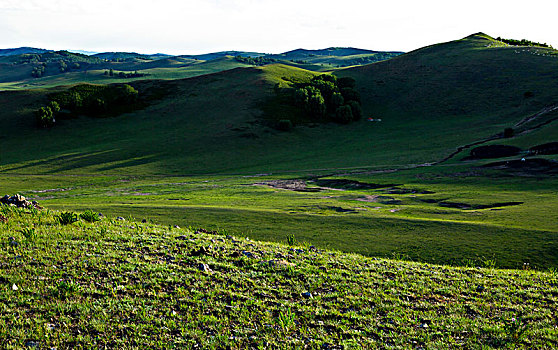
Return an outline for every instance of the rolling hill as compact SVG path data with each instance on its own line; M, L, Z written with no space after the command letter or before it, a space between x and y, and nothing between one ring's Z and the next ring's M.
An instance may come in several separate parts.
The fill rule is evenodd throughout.
M104 83L130 81L146 79L181 79L233 68L273 63L282 63L315 71L326 71L337 67L370 63L391 58L399 53L373 51L349 48L333 48L322 50L297 50L281 55L272 55L254 52L234 51L226 51L197 55L188 55L174 56L163 54L148 55L130 52L106 52L86 55L78 52L54 51L30 48L4 49L4 55L0 55L0 90L10 90L42 88L80 83ZM103 73L112 69L126 76L105 77ZM239 58L265 58L258 63ZM196 65L205 63L211 68L205 69ZM218 69L221 62L227 62Z
M482 34L431 46L382 62L334 71L337 77L353 77L361 96L364 119L345 125L330 123L303 123L286 132L269 127L269 113L284 111L277 91L296 82L308 81L318 73L283 64L236 68L179 80L143 80L130 83L138 90L142 108L116 117L60 119L52 129L36 128L33 112L48 102L48 96L69 88L61 87L0 93L0 120L4 131L0 138L0 169L5 187L47 200L57 209L96 208L106 213L153 216L165 223L225 227L236 232L250 232L252 239L279 240L289 231L310 243L379 257L397 253L421 261L460 264L466 259L496 260L502 267L519 267L525 260L542 267L558 267L556 252L556 154L527 154L528 148L557 141L556 76L558 62L555 49L511 46ZM324 180L356 181L372 187L349 189L328 183L299 192L280 188L260 189L277 181L311 182ZM521 149L520 156L483 159L468 158L474 146L497 144L515 145ZM505 137L507 128L512 130L512 137ZM222 62L235 63L231 56ZM252 180L246 176L257 176L264 179ZM192 65L208 64L217 60Z
M394 167L437 162L461 146L496 135L526 117L556 103L557 87L555 83L558 61L555 50L498 46L495 40L482 35L474 35L461 40L432 46L382 62L336 71L336 75L354 77L362 97L364 114L383 120L377 124L365 120L346 126L326 124L314 128L300 127L289 133L276 132L262 124L262 104L275 97L273 88L277 83L286 84L296 76L309 78L315 73L279 64L255 68L235 69L184 80L140 82L135 83L141 94L148 86L168 90L168 94L145 109L120 118L98 120L86 118L64 122L51 130L39 130L33 127L32 106L23 109L9 101L49 94L49 90L0 94L7 107L0 116L10 135L27 135L25 146L40 152L21 152L21 145L9 135L2 140L3 154L2 165L3 171L41 168L39 159L60 159L65 165L61 170L76 172L106 169L104 163L120 163L124 165L111 168L118 171L131 170L139 166L149 173L205 173L239 171L268 171L336 167ZM104 130L116 130L126 138L111 138ZM555 130L555 124L544 125L544 130ZM548 131L548 139L554 137L555 131ZM63 136L64 143L51 142ZM93 154L103 154L101 163ZM254 146L260 151L253 155Z
M329 68L333 68L367 64L389 59L397 56L403 54L403 52L382 52L346 47L333 47L331 48L316 50L311 50L299 49L290 51L276 55L269 55L267 57L283 61L288 61L306 65L324 65Z

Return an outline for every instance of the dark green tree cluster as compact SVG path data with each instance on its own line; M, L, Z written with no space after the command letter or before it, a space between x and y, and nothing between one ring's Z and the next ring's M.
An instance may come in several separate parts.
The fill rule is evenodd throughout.
M107 76L119 78L135 78L148 76L149 74L144 73L140 73L136 71L132 73L119 72L118 75L114 73L113 69L109 69L111 70L105 70L104 75Z
M277 60L275 59L261 56L259 57L245 57L238 55L239 56L235 56L235 60L241 63L243 63L257 66L261 66L277 62Z
M107 114L114 114L110 112L130 109L137 102L138 96L138 91L128 84L110 85L89 89L84 87L76 89L74 88L66 94L62 100L62 105L74 114L82 114L90 116L103 116Z
M312 120L317 121L324 122L332 120L336 122L345 124L360 119L362 115L360 103L360 95L355 89L355 80L348 77L338 79L334 76L329 74L323 74L313 78L309 83L301 84L294 90L293 99L295 105L303 109Z
M68 70L68 66L66 62L64 60L60 60L59 63L59 69L61 73L62 71L62 73L67 71Z
M67 90L50 96L51 101L47 106L39 108L35 113L35 115L38 126L46 128L54 126L56 121L55 116L58 114L63 119L84 115L95 117L115 116L124 113L132 111L140 107L141 103L138 100L138 91L128 84L108 85L96 85L82 84L71 88ZM64 110L60 112L62 107Z
M42 63L39 65L34 67L31 74L32 76L33 77L38 78L43 76L46 68L46 63Z
M396 52L379 52L371 55L358 57L353 59L346 60L342 63L337 66L342 67L357 65L363 65L376 62L386 60L395 57L400 54Z
M519 40L515 39L506 39L499 37L496 40L515 46L536 46L541 47L552 48L552 46L545 43L534 42L529 40L523 39Z
M51 127L56 123L55 116L60 110L59 104L55 101L51 101L48 105L40 108L35 112L36 121L38 126L44 128Z

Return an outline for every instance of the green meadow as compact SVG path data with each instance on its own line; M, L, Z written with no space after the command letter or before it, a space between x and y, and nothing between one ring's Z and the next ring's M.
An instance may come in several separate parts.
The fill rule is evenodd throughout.
M558 58L553 49L510 47L480 33L457 41L427 47L383 62L337 70L333 75L354 77L362 101L363 119L346 125L309 122L293 115L293 108L282 101L277 91L311 79L319 73L281 64L223 70L230 57L214 61L216 72L180 80L140 80L130 83L139 93L145 107L117 116L98 118L79 115L57 121L55 126L46 130L35 126L32 112L65 87L6 92L0 94L3 107L0 114L4 135L0 140L0 165L2 189L6 194L20 193L51 209L68 210L92 209L110 215L146 219L162 224L222 230L254 239L279 242L289 236L316 246L380 257L403 257L409 260L453 265L484 264L516 269L524 264L543 269L558 267L556 177L553 165L557 155L532 156L527 151L531 147L556 140L556 111L552 110L556 88L552 74L558 67ZM474 146L495 144L516 145L523 150L516 158L466 159ZM348 179L370 185L364 188L319 185L326 179ZM518 169L493 167L489 164L523 157L529 160ZM294 128L287 132L275 129L272 124L281 118L293 118ZM297 191L281 188L287 182L299 181L311 190ZM506 127L514 130L513 137L502 137ZM540 159L550 162L542 168L535 166ZM180 70L168 68L170 73L181 75ZM209 66L206 61L191 67Z
M86 58L57 52L45 63L0 64L0 197L19 193L42 208L0 207L0 338L5 348L163 348L244 349L505 348L556 349L556 312L558 253L558 128L558 52L550 47L514 46L480 33L455 41L434 45L371 64L363 64L387 53L367 53L357 49L295 50L262 65L217 53L201 57L141 57L127 53L108 53L56 75L59 55L73 59ZM363 117L336 120L342 107L352 115L355 102ZM46 66L44 76L29 78L30 71L39 72ZM134 70L147 76L124 77Z

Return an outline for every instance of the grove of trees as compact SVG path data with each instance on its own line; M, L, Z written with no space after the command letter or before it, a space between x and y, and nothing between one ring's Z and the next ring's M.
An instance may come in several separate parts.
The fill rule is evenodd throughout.
M321 122L334 121L340 123L345 124L358 120L362 117L362 110L360 104L360 94L355 89L355 79L348 77L338 78L333 75L327 74L323 74L313 78L309 83L298 84L293 93L293 103L297 106L305 111L309 118L314 121Z
M41 107L35 112L36 121L38 126L43 128L55 126L56 121L56 115L69 117L83 115L94 117L100 117L115 116L142 107L138 99L139 94L137 90L128 84L106 85L97 85L81 84L73 87L67 90L50 96L51 100L47 106ZM59 112L63 109L63 113Z

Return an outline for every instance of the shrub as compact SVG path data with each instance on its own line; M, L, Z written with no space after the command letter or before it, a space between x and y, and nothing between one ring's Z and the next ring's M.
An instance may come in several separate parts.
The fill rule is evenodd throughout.
M316 119L323 119L326 113L326 108L325 101L323 97L320 93L319 91L316 93L309 97L308 106L307 104L307 109L311 116Z
M312 79L313 83L315 81L324 81L333 83L335 86L337 83L337 77L331 74L322 74L318 76L316 76Z
M36 235L35 228L24 228L22 231L23 234L26 239L30 241L34 240L36 237Z
M355 101L360 103L361 99L360 98L360 94L355 89L351 88L342 88L341 91L341 93L346 101Z
M356 82L354 78L350 77L342 77L337 80L338 84L338 87L341 89L346 88L350 88L354 89L355 85L356 87Z
M352 114L351 107L347 105L345 105L338 108L337 109L335 114L335 118L334 120L339 123L346 124L353 120L353 116Z
M496 158L514 156L520 153L521 149L517 147L508 145L486 145L484 146L480 146L473 149L470 152L471 157L479 159Z
M333 111L338 110L336 109L344 104L344 99L340 92L334 92L331 97L330 100L330 109Z
M295 234L289 234L287 237L287 243L289 246L293 246L296 245L297 241L294 235Z
M51 110L54 113L58 113L60 111L60 107L57 101L51 101L48 105L48 106Z
M291 120L287 119L283 119L278 121L278 129L284 131L289 131L293 128L293 124Z
M503 134L504 138L509 138L514 136L514 130L511 128L505 128Z
M81 218L86 221L91 223L94 222L100 221L100 218L98 213L91 210L86 210L84 213L80 214L80 218Z
M55 122L54 114L50 107L46 106L48 107L44 107L38 108L40 109L35 112L36 121L38 125L39 126L44 128L53 126Z
M359 103L355 101L348 101L347 105L350 106L353 118L353 120L360 120L362 116L362 109L360 103Z
M78 215L72 212L62 212L61 214L56 216L56 219L60 225L65 225L71 224L78 221Z

